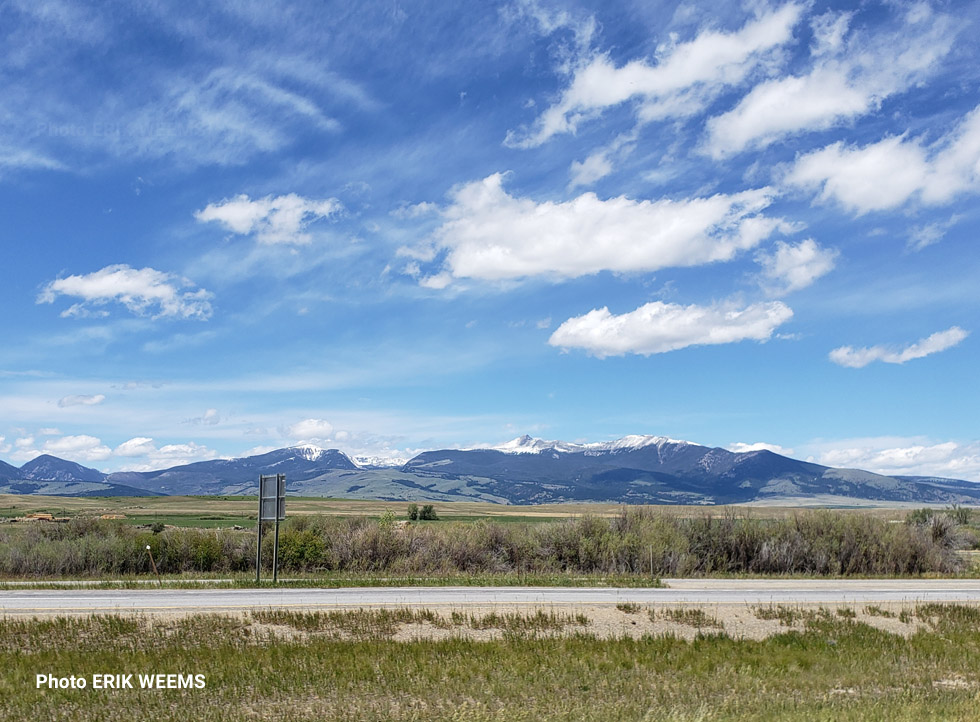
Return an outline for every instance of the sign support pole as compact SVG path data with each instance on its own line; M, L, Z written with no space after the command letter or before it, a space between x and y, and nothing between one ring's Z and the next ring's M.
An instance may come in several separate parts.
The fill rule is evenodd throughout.
M277 584L278 578L278 562L279 540L279 533L280 519L284 516L285 474L277 474L276 480L277 484L277 491L274 539L273 566L273 582Z
M278 582L279 529L281 521L285 519L285 506L286 478L285 474L280 473L275 475L260 475L259 486L258 531L256 554L256 584L260 583L261 575L261 559L262 525L264 521L274 521L273 574L273 583Z
M258 534L256 556L256 584L260 584L261 554L262 530L263 519L262 516L262 506L261 485L260 483L259 504L259 512L257 516L257 528Z

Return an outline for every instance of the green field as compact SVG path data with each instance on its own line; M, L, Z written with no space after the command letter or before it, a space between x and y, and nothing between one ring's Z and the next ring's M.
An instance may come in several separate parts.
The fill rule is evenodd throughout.
M39 512L61 516L125 514L124 522L137 525L161 522L174 525L208 528L238 525L254 527L257 503L256 496L87 497L65 497L0 494L0 518L13 518ZM623 508L621 504L592 503L515 506L476 502L442 502L434 504L440 519L458 521L475 521L487 519L503 522L531 523L587 515L606 517L618 515ZM370 501L288 496L287 501L287 516L314 515L379 517L389 508L400 518L405 518L408 502ZM727 507L736 510L738 514L755 518L782 519L806 511L807 507L777 506L753 506ZM846 512L894 521L903 521L910 510L908 505L851 508ZM647 506L677 516L687 517L707 514L725 514L726 507L684 506Z
M565 721L856 720L900 722L976 720L980 706L980 609L930 605L909 611L924 627L908 637L883 632L841 614L815 613L807 616L804 627L758 641L734 639L709 630L689 642L669 635L599 639L575 616L547 613L441 620L426 611L354 612L312 615L269 612L250 618L199 616L166 621L109 617L0 622L0 720L200 721L251 720L490 720ZM36 689L36 675L90 677L96 673L205 675L204 689ZM394 641L394 635L406 625L440 625L445 639ZM494 639L480 640L453 634L456 627L496 629Z
M210 528L239 525L254 528L257 509L257 496L99 497L59 497L32 495L0 495L0 518L17 518L32 513L49 513L57 517L96 516L107 514L124 514L124 523L139 525L160 522L174 526ZM529 523L555 520L584 514L611 515L619 512L620 504L590 504L523 506L511 506L474 502L436 503L437 511L441 519L457 521L476 521L482 519ZM391 510L401 518L405 518L408 502L368 501L289 496L287 500L287 516L315 515L380 517L386 510Z

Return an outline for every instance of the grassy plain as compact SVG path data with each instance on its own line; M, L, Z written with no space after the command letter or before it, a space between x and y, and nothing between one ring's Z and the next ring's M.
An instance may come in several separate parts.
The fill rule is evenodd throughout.
M369 611L316 614L268 612L249 617L194 616L164 621L114 617L60 618L47 621L0 619L0 720L156 720L508 720L654 721L710 720L976 720L980 701L980 612L973 607L927 605L903 613L922 628L908 635L893 634L854 619L854 613L777 611L774 618L792 616L796 626L759 640L733 638L710 627L689 639L669 634L599 638L585 619L554 613L440 616L420 610ZM92 689L92 674L205 674L204 689ZM36 674L88 678L87 689L36 689ZM412 638L412 628L438 630L444 638ZM492 638L473 638L491 631Z
M254 528L257 503L255 496L87 497L67 497L0 494L0 517L12 518L43 511L58 516L125 514L125 523L150 524L157 522L178 526L213 527L239 525ZM515 506L476 502L439 502L434 505L441 520L472 521L487 519L502 522L543 522L587 515L612 518L620 513L624 505L607 503L548 504L528 506ZM287 515L365 516L377 518L390 508L400 519L405 517L408 502L350 500L315 497L291 497L287 498ZM680 517L692 517L711 513L719 516L729 508L741 515L764 519L787 518L813 507L786 505L769 506L748 505L733 507L677 506L649 506ZM877 506L855 506L849 512L897 521L904 519L911 505Z

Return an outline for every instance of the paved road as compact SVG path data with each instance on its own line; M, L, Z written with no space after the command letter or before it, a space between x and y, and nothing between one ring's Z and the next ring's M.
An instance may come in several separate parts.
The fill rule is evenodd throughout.
M234 611L261 608L291 608L314 609L374 607L470 607L500 605L575 606L610 605L629 602L647 605L670 604L703 605L739 604L865 604L934 602L980 604L980 580L665 580L669 588L653 589L619 588L594 588L408 587L321 589L242 589L12 590L0 591L0 614L15 615L89 613L172 613Z

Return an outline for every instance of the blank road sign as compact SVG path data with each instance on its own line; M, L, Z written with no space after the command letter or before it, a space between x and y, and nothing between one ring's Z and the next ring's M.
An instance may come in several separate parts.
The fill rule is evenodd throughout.
M260 476L260 521L285 520L285 474Z

